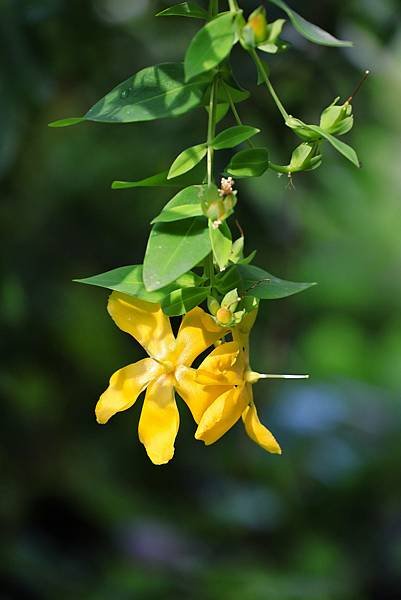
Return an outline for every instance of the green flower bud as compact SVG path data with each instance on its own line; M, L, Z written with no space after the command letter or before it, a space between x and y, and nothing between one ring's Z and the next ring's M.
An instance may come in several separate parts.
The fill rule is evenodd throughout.
M288 173L292 173L312 170L321 165L321 154L319 154L319 142L304 142L295 148L292 154L291 160L288 166Z
M353 125L352 106L350 102L348 101L341 105L337 105L339 98L338 96L330 106L329 106L322 112L320 120L320 127L332 135L342 135L350 131Z

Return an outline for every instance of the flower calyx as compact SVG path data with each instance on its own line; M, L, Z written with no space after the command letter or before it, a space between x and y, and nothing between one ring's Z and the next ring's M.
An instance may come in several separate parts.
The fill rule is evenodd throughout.
M217 324L223 327L234 327L240 323L245 313L244 309L238 311L236 310L241 299L238 295L237 289L234 289L226 294L220 304L217 299L212 296L208 297L208 308L213 318Z

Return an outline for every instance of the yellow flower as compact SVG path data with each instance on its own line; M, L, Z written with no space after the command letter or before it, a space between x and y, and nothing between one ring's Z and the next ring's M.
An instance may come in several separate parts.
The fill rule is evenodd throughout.
M256 311L246 316L241 324L232 330L234 341L222 344L212 351L202 363L197 371L191 369L185 373L185 382L187 390L193 385L198 386L198 397L203 405L208 406L198 421L198 426L195 437L209 445L221 438L241 417L249 437L267 451L276 454L281 454L281 448L273 435L259 420L253 397L252 385L262 378L302 378L306 376L276 375L263 375L253 372L249 365L249 333L256 316Z
M138 430L140 441L144 444L149 457L154 464L165 464L173 457L175 440L179 425L179 415L175 400L174 388L188 405L196 420L206 409L205 398L197 398L194 387L189 389L180 385L195 358L222 336L224 331L199 307L193 309L183 317L177 337L174 337L168 317L164 314L158 304L149 303L114 291L109 298L108 311L118 327L133 336L145 349L149 357L120 369L111 377L109 387L101 396L96 406L96 418L99 423L105 424L115 413L126 410L134 404L138 396L146 389L146 393L139 423Z

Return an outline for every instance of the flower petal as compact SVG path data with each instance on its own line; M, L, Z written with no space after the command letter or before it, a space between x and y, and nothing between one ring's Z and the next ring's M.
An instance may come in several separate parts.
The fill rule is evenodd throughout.
M244 386L233 387L219 396L204 413L195 434L196 439L204 441L206 445L212 444L225 434L238 420L249 402L248 392L245 385Z
M158 376L163 368L155 361L149 358L146 358L123 368L114 373L110 379L110 383L107 389L101 396L96 406L95 412L98 423L105 424L116 413L130 408L135 402L137 398L151 380Z
M206 409L213 403L216 398L224 392L230 389L233 386L212 385L204 386L199 384L197 381L198 372L194 369L183 366L179 366L175 373L176 381L176 389L178 393L188 406L196 423L199 423Z
M163 358L173 348L175 342L169 319L162 311L159 304L151 303L117 292L113 292L109 298L108 307L108 311L112 318L120 329L130 334L143 346L150 356L158 358Z
M255 405L252 402L244 411L242 417L245 427L247 433L250 438L267 451L271 453L278 454L282 454L281 448L271 432L261 423L258 417Z
M174 456L174 444L179 425L179 415L174 394L174 389L171 376L163 375L150 384L147 390L139 423L139 436L140 440L145 446L148 456L154 464L158 465L167 463Z
M242 378L244 367L243 361L239 355L239 349L237 343L233 342L228 342L216 347L205 359L198 368L197 372L196 381L204 385L233 385L242 383Z
M176 349L178 362L187 366L191 365L195 358L220 338L226 331L216 324L210 315L207 314L203 309L196 307L190 311L183 317L177 338Z

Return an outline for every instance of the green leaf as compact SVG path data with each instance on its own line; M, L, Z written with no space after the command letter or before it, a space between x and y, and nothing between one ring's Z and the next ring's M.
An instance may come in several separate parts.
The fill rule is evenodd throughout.
M145 257L143 274L145 286L148 291L158 290L175 280L205 258L211 251L211 247L206 220L200 217L178 221L171 223L156 223L151 232L148 243Z
M256 177L262 175L268 168L269 164L268 151L264 148L253 148L255 149L242 150L234 155L226 169L229 174L238 178L245 177Z
M360 163L357 155L355 151L352 147L338 139L334 136L330 134L325 131L320 127L316 125L307 125L308 128L314 132L320 135L324 138L341 154L356 166L360 168Z
M159 303L169 294L179 286L183 288L188 287L193 287L199 283L199 277L193 273L189 272L179 278L168 286L157 291L151 292L146 291L143 281L142 272L142 265L131 265L114 269L98 275L82 279L75 279L74 281L80 283L105 288L116 291L154 303Z
M200 74L208 71L212 69L222 62L229 54L235 41L235 36L234 15L229 12L219 16L206 24L195 36L192 40L187 50L184 63L186 79L188 81Z
M202 215L201 196L207 186L203 185L193 185L182 190L171 199L165 206L158 216L153 219L152 224L156 222L170 222L174 221Z
M166 63L143 69L116 87L90 109L84 118L88 120L111 123L123 123L154 120L162 118L179 116L199 106L202 102L205 89L208 82L207 78L185 83L184 70L182 63Z
M54 121L48 124L49 127L54 128L59 128L71 126L78 124L84 121L84 117L70 117L72 118L67 118Z
M213 225L213 221L209 220L209 230L210 240L214 258L221 271L225 269L229 261L232 248L232 239L230 230L226 222L221 223L216 229Z
M303 291L317 284L314 283L305 283L288 281L278 278L258 267L251 265L239 264L230 269L220 280L217 285L222 294L227 290L237 288L240 296L253 296L262 299L280 299Z
M184 2L167 8L156 14L156 16L177 16L190 17L204 19L208 20L208 15L207 11L202 8L194 2Z
M282 9L288 16L293 26L303 37L316 44L328 46L338 47L353 46L352 42L340 40L336 38L329 33L317 26L309 22L300 15L294 11L282 0L271 0L269 1Z
M194 184L204 177L204 168L195 168L190 173L177 177L172 180L167 178L169 172L167 171L162 172L141 180L133 181L114 181L112 184L112 189L125 189L139 187L172 187L174 188L186 185Z
M249 126L240 125L231 127L219 133L213 140L212 145L215 150L219 150L223 149L232 148L238 145L247 140L255 135L261 131L256 128Z
M207 152L207 147L205 143L203 143L189 148L180 153L171 166L168 175L168 179L172 179L189 171L201 161L205 156Z
M162 305L163 312L169 316L178 316L186 313L203 302L207 297L209 293L208 288L192 287L193 288L178 289L173 291L163 299Z
M230 102L230 99L234 104L242 102L246 100L250 97L250 92L247 90L240 87L236 82L232 81L233 85L231 85L225 81L221 81L220 85L218 86L217 93L217 102ZM209 97L206 93L206 102Z

